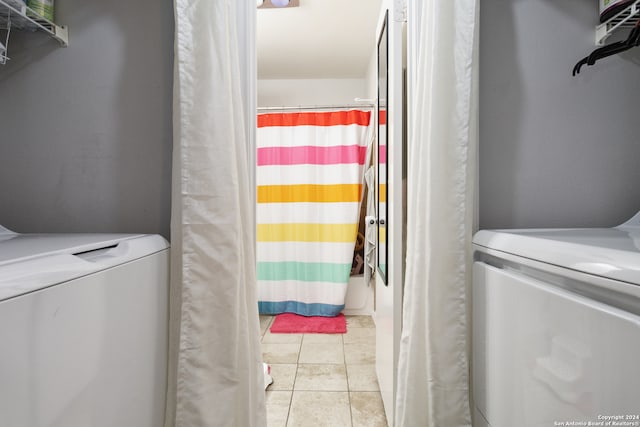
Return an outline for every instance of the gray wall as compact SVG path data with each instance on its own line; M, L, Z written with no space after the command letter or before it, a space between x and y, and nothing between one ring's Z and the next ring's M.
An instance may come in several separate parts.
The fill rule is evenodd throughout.
M171 0L66 0L57 2L56 21L69 26L70 46L64 49L44 34L13 32L9 46L11 61L0 69L0 224L20 232L137 232L169 234L172 124L171 120L173 41L173 12Z
M481 0L480 61L480 228L610 226L621 223L640 208L640 49L615 57L608 58L591 67L584 67L578 77L571 77L573 65L593 50L598 9L596 0Z

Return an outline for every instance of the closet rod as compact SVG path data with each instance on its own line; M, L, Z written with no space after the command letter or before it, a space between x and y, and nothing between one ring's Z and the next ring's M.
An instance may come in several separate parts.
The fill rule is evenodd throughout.
M270 107L257 107L258 112L272 111L309 110L316 110L339 109L361 109L365 108L372 109L375 107L375 104L365 103L367 104L356 104L334 105L326 105L304 106L292 106Z

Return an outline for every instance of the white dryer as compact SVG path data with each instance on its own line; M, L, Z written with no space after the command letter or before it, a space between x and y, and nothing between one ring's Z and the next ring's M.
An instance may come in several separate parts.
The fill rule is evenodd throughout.
M161 236L112 234L17 234L0 227L0 426L23 427L155 427L163 426L166 382L168 319L168 244Z
M480 231L474 237L472 365L473 374L474 426L510 427L515 426L621 425L640 426L640 213L620 227L605 229L551 229Z

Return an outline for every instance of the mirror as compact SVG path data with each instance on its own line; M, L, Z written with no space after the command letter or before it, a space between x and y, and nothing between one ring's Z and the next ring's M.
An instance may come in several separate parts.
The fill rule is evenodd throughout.
M376 194L377 206L377 210L376 214L378 221L377 244L377 257L378 273L384 284L388 287L387 272L387 216L388 212L387 207L387 143L388 139L387 120L388 76L388 12L386 12L378 42L378 92L377 113L378 121L377 144L377 190Z

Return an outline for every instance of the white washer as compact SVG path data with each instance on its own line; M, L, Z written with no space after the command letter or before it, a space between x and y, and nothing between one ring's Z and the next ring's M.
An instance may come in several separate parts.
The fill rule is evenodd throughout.
M515 426L618 425L640 426L640 213L626 223L611 229L555 229L480 231L474 236L473 303L473 396L475 407L474 426L510 427Z
M168 244L161 236L110 234L17 234L0 227L0 425L15 427L155 427L163 426L166 382L168 319Z

